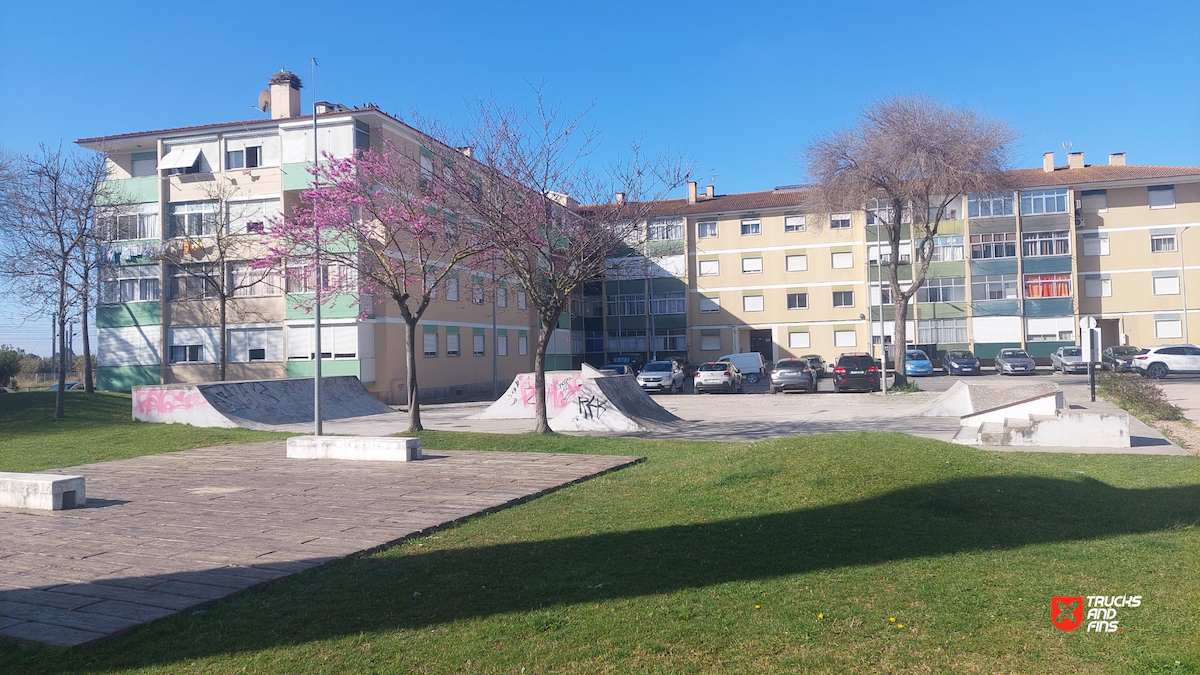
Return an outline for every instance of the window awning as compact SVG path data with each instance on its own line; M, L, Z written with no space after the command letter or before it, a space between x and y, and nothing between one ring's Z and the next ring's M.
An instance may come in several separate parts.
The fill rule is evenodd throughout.
M159 162L157 167L161 170L180 169L190 167L196 163L201 152L201 148L196 146L171 149Z

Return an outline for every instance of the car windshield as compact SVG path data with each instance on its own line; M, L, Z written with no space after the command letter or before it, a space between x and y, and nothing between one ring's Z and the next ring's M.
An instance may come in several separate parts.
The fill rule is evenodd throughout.
M953 359L974 359L972 352L963 350L951 350L946 353L946 357Z
M838 361L838 365L845 368L857 370L868 368L875 365L873 359L869 357L864 356L862 357L844 357Z
M775 369L801 369L807 367L806 363L802 361L792 360L782 360L775 364Z
M1116 356L1120 356L1139 355L1144 351L1139 348L1130 346L1128 347L1118 347L1112 348L1112 354Z
M926 361L929 359L923 351L916 350L906 351L906 358L913 360Z
M1070 348L1063 350L1063 356L1070 356L1074 357L1081 356L1081 348Z
M672 364L669 362L653 362L646 365L642 372L668 372L672 370Z
M698 370L703 371L709 372L714 371L723 371L727 370L727 364L723 363L707 363L700 366Z
M1003 358L1030 358L1026 352L1022 350L1010 349L1001 350L1000 356Z

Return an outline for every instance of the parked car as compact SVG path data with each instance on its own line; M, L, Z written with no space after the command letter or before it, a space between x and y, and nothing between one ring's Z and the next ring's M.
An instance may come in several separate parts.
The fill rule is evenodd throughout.
M1101 367L1105 369L1112 370L1116 372L1133 372L1135 369L1133 362L1134 357L1141 354L1146 350L1133 346L1113 346L1105 349L1102 354L1101 361Z
M747 353L731 354L720 357L717 362L728 362L734 364L743 375L747 383L755 384L766 375L767 365L759 352L745 352Z
M1074 373L1087 373L1088 369L1088 363L1084 358L1082 348L1078 347L1064 346L1057 349L1051 356L1052 366L1052 370L1056 371L1060 371L1065 374Z
M1155 379L1161 379L1166 377L1170 374L1200 373L1200 347L1188 344L1164 345L1150 348L1133 358L1134 366L1140 374Z
M709 362L701 365L697 368L694 379L694 387L696 395L710 391L741 392L743 388L743 376L737 366L729 362Z
M1010 348L1001 350L995 360L995 368L998 373L1011 375L1016 374L1028 375L1036 373L1036 365L1033 359L1023 349Z
M611 373L617 375L633 375L635 374L633 370L629 365L623 364L609 364L599 369L599 370Z
M826 364L824 360L820 355L812 354L799 357L799 358L808 362L810 370L812 371L818 380L826 376Z
M817 388L817 377L811 369L808 362L803 359L782 359L773 366L770 372L770 390L772 394L790 390L800 391L806 393L814 393Z
M981 373L981 369L979 360L970 350L947 350L942 357L942 369L945 374L978 375Z
M74 382L67 382L63 390L68 391L80 388L83 386L81 382L76 381ZM46 391L58 391L58 383L48 388Z
M638 384L646 391L664 391L668 393L675 393L683 390L684 374L683 370L673 361L654 361L647 364L637 376Z
M833 370L834 388L835 393L852 390L865 391L879 391L881 387L881 372L874 358L867 353L846 353L839 357Z
M933 375L934 370L933 365L931 361L924 351L920 350L905 350L905 376Z
M624 365L629 366L632 374L637 374L644 363L642 356L634 354L628 355L620 355L612 357L611 364L616 365Z
M692 376L692 365L685 357L671 357L669 360L676 364L684 374L685 377Z

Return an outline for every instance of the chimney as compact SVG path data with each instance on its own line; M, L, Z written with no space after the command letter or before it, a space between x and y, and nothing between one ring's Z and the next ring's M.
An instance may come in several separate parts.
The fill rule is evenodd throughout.
M617 205L621 205L625 204L626 200L626 192L617 192L615 197L615 201Z
M1109 165L1114 166L1126 166L1126 153L1122 152L1117 153L1109 153Z
M706 188L706 198L710 199L715 196L715 185L707 185Z
M1069 169L1081 169L1085 167L1084 158L1084 152L1070 152L1068 155L1068 163Z
M272 119L276 119L299 116L301 109L300 90L302 86L299 76L282 69L270 78L271 115Z
M474 146L461 146L456 149L465 156L469 158L473 158Z
M1050 173L1054 171L1054 152L1043 152L1043 172Z
M688 181L688 204L695 204L697 201L697 183L694 181Z

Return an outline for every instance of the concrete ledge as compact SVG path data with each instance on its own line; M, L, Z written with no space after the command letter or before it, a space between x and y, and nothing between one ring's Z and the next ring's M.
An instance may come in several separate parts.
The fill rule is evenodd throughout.
M41 474L0 472L0 507L48 510L61 510L86 506L85 480L83 476L67 476L55 474Z
M372 461L414 461L422 458L420 439L403 437L314 436L298 436L288 438L286 456L291 459L326 459Z

